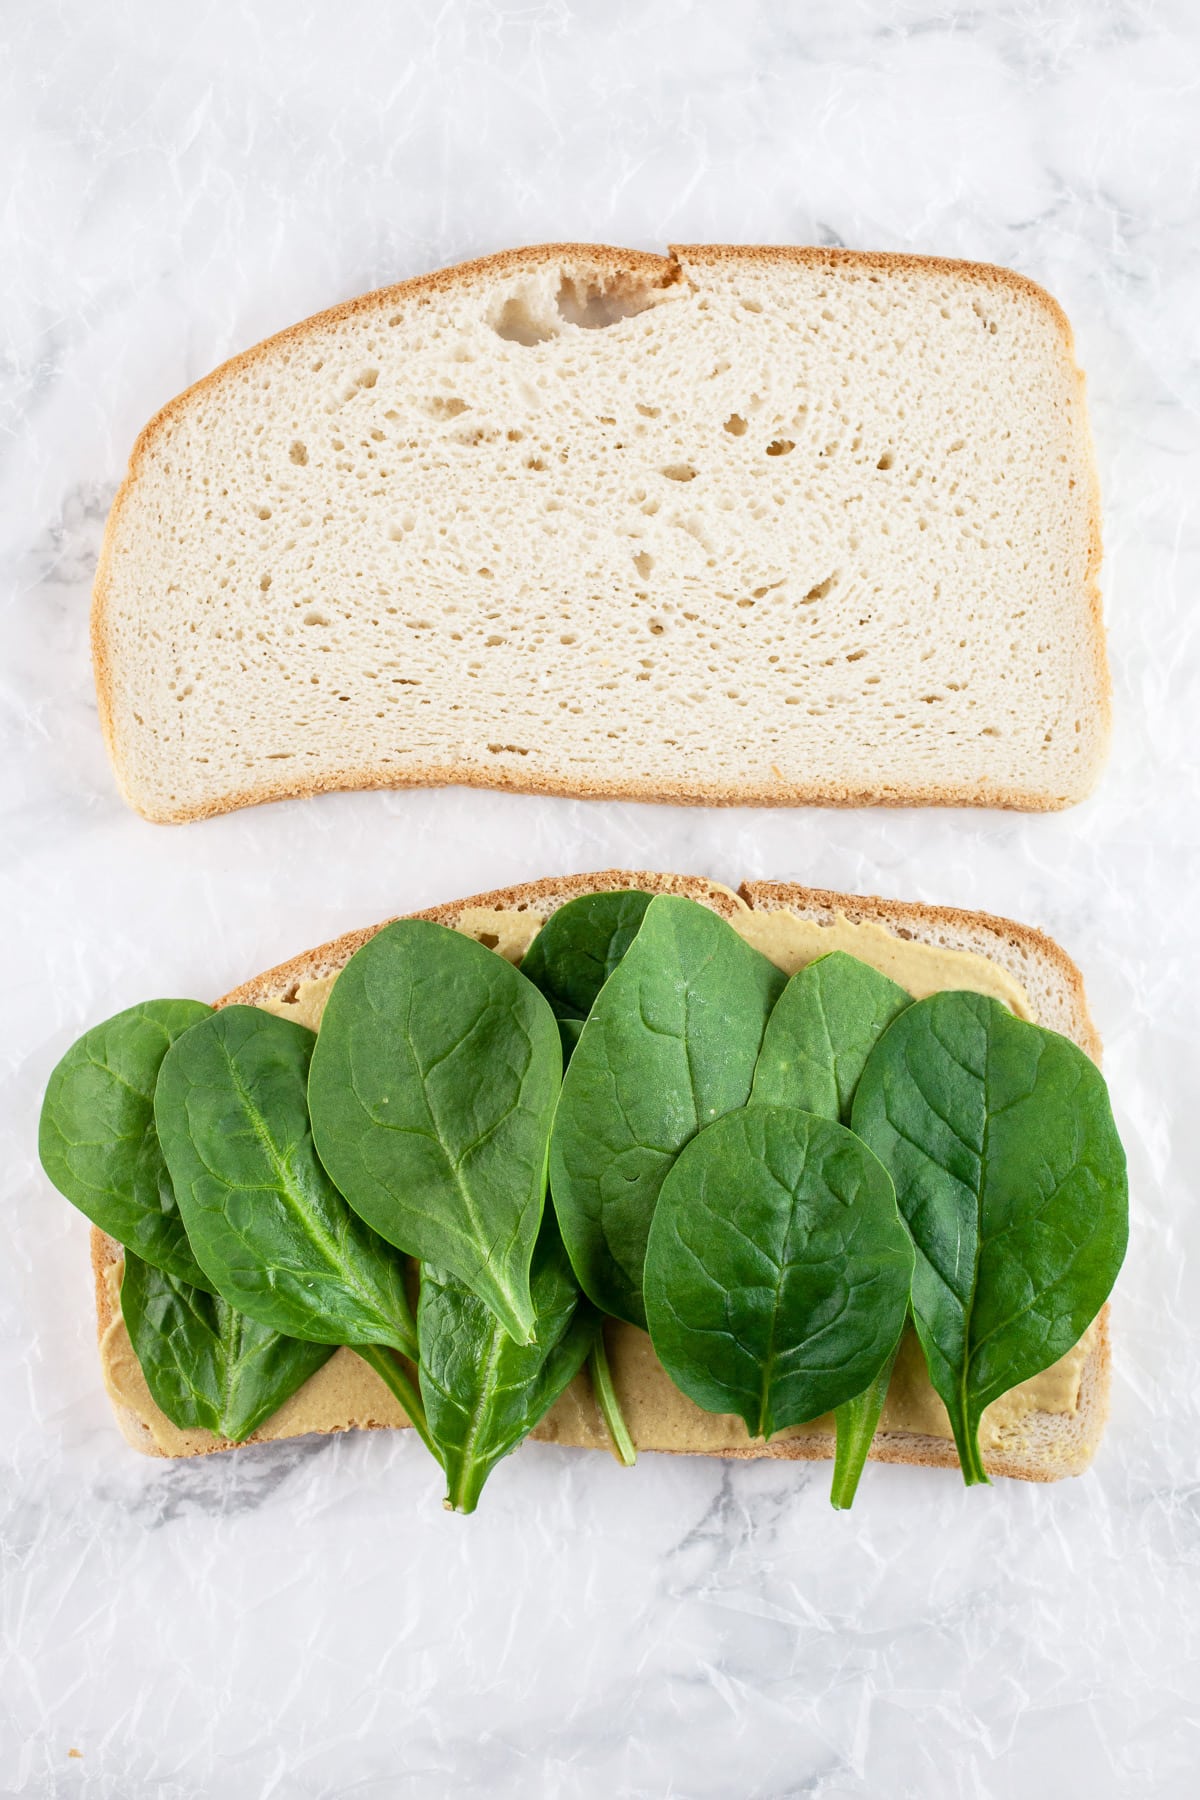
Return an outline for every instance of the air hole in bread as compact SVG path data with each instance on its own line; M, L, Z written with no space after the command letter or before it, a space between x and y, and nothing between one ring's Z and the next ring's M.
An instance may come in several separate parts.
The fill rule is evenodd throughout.
M767 447L766 452L768 456L776 457L788 454L795 448L794 441L786 438L780 438L772 441Z
M492 328L502 340L531 348L558 336L558 323L534 316L528 295L521 293L508 296Z
M890 450L884 452L879 458L876 466L879 471L889 471L894 465L894 458L893 454Z
M680 482L689 482L695 478L697 471L692 465L685 463L668 465L660 471L665 478Z
M830 592L838 579L836 570L824 581L812 587L803 597L804 604L824 599Z
M736 413L731 415L724 421L724 430L731 435L739 437L745 434L748 428L746 419Z
M293 464L302 466L307 464L308 460L307 448L303 442L296 440L291 445L289 453L290 459Z
M588 281L564 273L556 301L559 316L566 324L585 329L604 329L618 324L623 320L641 313L654 304L660 289L628 277L607 285Z

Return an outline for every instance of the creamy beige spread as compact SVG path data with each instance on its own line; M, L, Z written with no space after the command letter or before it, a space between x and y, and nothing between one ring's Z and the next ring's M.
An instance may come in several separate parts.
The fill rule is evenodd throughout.
M732 927L789 975L829 951L844 950L882 971L917 998L954 987L995 996L1022 1018L1033 1017L1027 995L1015 978L983 956L910 940L874 922L853 923L840 913L826 926L785 911L753 911L737 900ZM610 1360L621 1403L636 1443L643 1449L713 1451L746 1447L751 1441L739 1418L705 1413L677 1391L655 1356L646 1333L626 1324L609 1325ZM348 1349L341 1349L254 1434L255 1441L356 1426L406 1424L405 1414L377 1376ZM1022 1422L1034 1413L1072 1414L1078 1410L1081 1378L1097 1327L1093 1325L1078 1345L1055 1365L1009 1392L985 1411L980 1432L982 1450L1020 1448ZM159 1451L171 1455L212 1446L210 1434L173 1427L152 1401L119 1312L117 1267L108 1273L112 1320L100 1345L106 1383L114 1400L133 1413ZM880 1428L950 1439L948 1415L929 1382L916 1338L909 1333L900 1349ZM533 1434L541 1440L605 1449L609 1442L585 1374L574 1381ZM536 912L467 908L457 926L518 963L544 920ZM336 974L298 983L293 1000L264 1000L264 1009L317 1029ZM825 1418L779 1433L779 1439L830 1434L833 1420Z

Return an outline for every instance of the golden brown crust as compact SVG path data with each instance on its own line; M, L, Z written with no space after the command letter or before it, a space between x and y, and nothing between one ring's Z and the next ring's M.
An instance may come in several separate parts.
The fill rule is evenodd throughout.
M616 784L577 776L574 780L540 780L520 770L488 769L446 761L400 771L327 770L304 781L266 780L211 801L175 808L148 807L131 789L120 757L113 720L112 676L106 631L106 611L113 545L119 519L152 439L178 416L194 396L306 334L375 307L545 264L568 263L611 280L634 274L666 289L687 278L684 262L790 262L819 267L911 271L932 276L951 274L1011 290L1045 308L1059 333L1084 408L1084 379L1075 362L1073 331L1063 310L1047 291L1019 272L992 265L907 253L860 251L820 246L676 245L667 257L604 245L550 243L510 250L437 270L348 300L293 325L226 361L165 405L139 434L107 520L93 590L91 641L100 726L121 793L132 808L154 823L186 823L253 805L332 792L460 785L526 794L693 805L805 806L973 806L1036 812L1062 810L1082 800L1095 783L1097 768L1076 791L1054 794L1002 786L985 779L935 788L885 781L868 786L779 780L765 783L656 782L635 776ZM1093 453L1089 460L1089 557L1084 579L1095 668L1096 703L1103 711L1102 742L1111 727L1111 691L1098 578L1101 555L1099 480Z
M546 797L641 802L687 806L826 806L842 808L876 807L972 807L1029 812L1058 812L1081 802L1094 784L1094 775L1080 792L1047 794L1000 786L983 777L974 783L929 788L899 783L868 787L833 783L773 781L769 783L670 782L636 778L613 784L580 775L568 787L563 781L539 780L516 769L484 770L474 765L433 764L382 775L355 770L327 771L301 784L269 782L190 807L162 810L147 806L130 791L105 724L106 741L123 798L142 817L157 824L182 824L214 817L245 807L338 792L460 786ZM1102 644L1098 654L1107 671ZM101 702L102 726L107 714Z
M985 913L806 888L796 883L744 882L736 896L727 888L703 878L638 871L608 870L514 885L408 915L454 926L465 912L553 909L581 894L623 888L686 894L729 918L737 909L738 899L755 911L789 907L808 915L839 912L854 921L868 920L914 937L942 927L993 939L997 946L1016 944L1051 966L1073 998L1082 1048L1098 1057L1100 1044L1089 1014L1080 971L1056 942L1037 929ZM990 1450L983 1459L990 1474L1045 1483L1082 1470L1089 1462L1106 1419L1111 1372L1107 1305L1099 1316L1094 1344L1083 1369L1078 1410L1068 1423L1057 1421L1055 1451ZM316 978L341 968L358 947L382 928L382 924L351 932L280 965L221 997L217 1006L283 997L301 980ZM948 1468L959 1466L953 1444L945 1439L916 1433L879 1432L869 1454L876 1461ZM710 1452L673 1451L666 1454L715 1454L726 1459L829 1460L834 1448L832 1435L823 1434ZM123 1256L120 1247L94 1227L91 1240L99 1336L102 1340L113 1319L108 1271ZM161 1455L149 1431L130 1409L114 1402L118 1422L128 1442L148 1454ZM227 1447L216 1439L194 1453L208 1453ZM374 1420L361 1429L391 1428Z
M987 285L1005 288L1035 302L1048 312L1073 358L1074 340L1071 325L1061 306L1047 290L1020 272L1002 266L912 252L864 251L838 246L706 244L670 244L670 257L684 269L688 263L732 264L743 263L795 263L812 268L869 270L885 274L899 272L977 280Z
M112 1321L113 1315L107 1281L107 1272L110 1267L119 1262L123 1263L123 1250L120 1244L111 1238L98 1227L92 1226L90 1234L90 1248L99 1336L101 1340Z

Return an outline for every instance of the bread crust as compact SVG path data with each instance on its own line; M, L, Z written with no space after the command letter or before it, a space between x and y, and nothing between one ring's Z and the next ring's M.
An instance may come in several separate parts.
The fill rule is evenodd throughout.
M1064 311L1047 291L1023 274L997 266L904 252L871 252L819 246L672 245L667 256L596 244L551 243L504 251L437 270L349 299L284 329L232 357L168 402L139 433L107 520L93 588L91 642L100 727L120 791L128 804L151 822L177 824L203 819L247 806L332 792L459 785L526 794L693 805L803 806L974 806L1036 812L1063 810L1082 799L1095 783L1099 763L1076 792L1031 792L987 780L926 787L915 783L763 782L654 781L632 775L618 783L581 776L546 780L505 766L493 770L447 760L399 770L327 769L306 780L266 779L211 800L169 809L146 805L135 792L124 767L115 726L114 679L107 634L107 612L114 544L120 518L140 475L143 458L161 431L180 417L195 396L309 334L376 307L548 265L567 266L611 284L631 275L666 290L687 281L687 263L793 263L816 268L912 272L935 278L947 273L1018 294L1045 309L1056 329L1086 418L1084 376L1076 364L1073 332ZM1089 547L1084 582L1093 664L1093 687L1101 717L1100 740L1107 743L1111 728L1111 690L1098 577L1102 554L1099 481L1094 450L1088 455Z
M800 884L747 881L736 892L705 878L640 871L609 870L513 885L406 915L454 926L465 912L550 911L582 894L626 888L685 895L729 918L738 911L739 900L752 910L790 909L819 919L841 913L852 921L869 920L917 940L949 927L972 939L990 938L998 950L1013 945L1045 962L1068 996L1077 1028L1072 1034L1086 1052L1099 1060L1099 1039L1089 1013L1080 970L1058 943L1037 929L986 913L808 888ZM1107 1304L1098 1316L1091 1351L1082 1370L1079 1404L1075 1415L1031 1414L1048 1422L1040 1435L1051 1443L1038 1454L1022 1448L991 1450L983 1458L989 1474L1044 1483L1081 1472L1090 1462L1106 1421L1111 1377L1111 1355ZM220 997L216 1007L287 997L299 981L325 976L343 967L356 950L391 920L350 932L276 966ZM869 1454L876 1461L947 1469L959 1466L951 1440L912 1432L880 1431ZM664 1454L709 1454L726 1459L829 1460L835 1451L832 1433L713 1451L669 1451ZM108 1271L124 1255L119 1245L93 1226L90 1239L100 1340L114 1320ZM113 1401L118 1424L130 1445L150 1455L163 1455L146 1427L129 1408ZM192 1454L206 1454L229 1447L216 1439ZM357 1429L391 1429L381 1420Z
M113 749L101 703L102 725L123 799L150 823L175 825L199 821L251 806L317 796L325 793L458 786L530 796L668 804L680 806L829 807L843 808L984 807L991 809L1042 813L1063 811L1085 799L1086 792L1038 795L987 781L934 788L901 783L880 787L818 782L725 783L659 782L633 777L616 784L579 776L570 782L538 779L500 766L493 773L468 764L438 763L384 773L350 769L328 770L304 783L268 782L189 807L161 810L143 804L133 793Z

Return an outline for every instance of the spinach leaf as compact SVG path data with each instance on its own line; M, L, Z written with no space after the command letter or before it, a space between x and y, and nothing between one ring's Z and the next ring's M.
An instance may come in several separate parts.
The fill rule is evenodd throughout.
M832 952L810 963L791 978L770 1016L755 1073L751 1102L790 1105L849 1125L853 1096L870 1051L891 1022L912 1003L909 994L869 965L843 952ZM831 1495L835 1507L848 1508L852 1503L884 1402L899 1339L867 1388L835 1409L836 1451Z
M534 1340L518 1346L490 1309L455 1275L424 1266L418 1310L421 1391L430 1428L447 1474L446 1507L466 1514L473 1511L492 1468L529 1434L584 1363L601 1327L599 1317L580 1295L552 1216L547 1214L533 1260L530 1285L535 1317Z
M543 926L521 961L521 973L545 995L559 1023L565 1062L569 1060L586 1019L604 983L622 959L638 931L652 896L632 889L583 895L559 908Z
M768 1015L785 981L780 971L707 907L679 896L658 896L650 902L637 936L595 1001L565 1076L551 1143L551 1189L564 1240L583 1291L604 1311L643 1327L646 1322L641 1283L647 1237L661 1185L682 1147L712 1120L746 1103Z
M599 992L634 940L653 896L636 890L620 890L582 896L558 909L542 928L521 962L521 971L546 995L558 1020L563 1049L564 1065L568 1064ZM609 1365L602 1330L596 1334L587 1362L594 1395L608 1430L616 1459L624 1466L634 1466L638 1454L621 1409Z
M352 957L331 991L312 1064L309 1101L317 1150L326 1168L355 1211L390 1242L426 1263L449 1270L483 1300L516 1342L530 1342L536 1321L529 1289L530 1265L544 1206L548 1138L561 1077L561 1050L553 1013L539 991L505 960L469 937L427 921L405 920L378 933Z
M752 1436L768 1437L783 1427L813 1419L860 1393L877 1373L899 1337L908 1301L914 1256L887 1173L863 1143L843 1126L790 1108L750 1106L719 1119L684 1149L664 1183L649 1238L645 1272L646 1308L653 1347L676 1385L705 1410L740 1414Z
M154 1101L158 1131L191 1243L211 1282L226 1301L277 1332L327 1344L387 1345L415 1357L416 1337L401 1258L353 1213L322 1168L312 1144L305 1090L315 1039L311 1030L253 1007L232 1005L208 1017L176 1042L163 1060Z
M126 1250L121 1288L121 1309L134 1350L156 1405L181 1429L204 1429L233 1442L241 1442L330 1358L334 1347L284 1336L238 1312L225 1301L156 1268Z
M1126 1164L1102 1076L1081 1050L1060 1035L1014 1018L999 1002L974 993L945 991L913 1005L889 1029L867 1061L853 1104L852 1127L889 1168L917 1253L912 1298L914 1318L935 1388L947 1406L966 1483L987 1481L978 1445L979 1417L990 1402L1054 1362L1074 1345L1106 1299L1123 1259L1127 1240Z
M160 1065L172 1042L212 1011L209 1007L191 1000L154 1000L137 1005L92 1028L69 1049L50 1075L40 1118L39 1151L44 1170L58 1190L95 1224L146 1261L198 1287L210 1286L190 1248L154 1126L153 1096Z
M852 1099L869 1052L892 1020L911 1004L910 996L889 978L845 952L834 951L814 961L791 977L770 1016L756 1068L751 1098L756 1103L788 1105L848 1124Z

